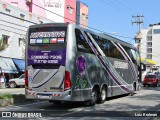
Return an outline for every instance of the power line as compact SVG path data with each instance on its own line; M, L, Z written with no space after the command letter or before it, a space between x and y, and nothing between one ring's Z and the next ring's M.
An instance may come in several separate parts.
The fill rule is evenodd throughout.
M145 16L142 15L138 15L136 16L132 16L132 18L135 18L135 21L132 21L132 25L136 23L139 27L139 29L138 30L140 34L141 30L140 32L141 28L141 25L143 22L142 18Z
M115 36L120 37L132 39L134 38L118 35L116 35L109 33L105 32L101 30L88 26L78 23L80 25L81 25L88 28L98 31L103 33L107 33L107 34ZM77 23L76 21L71 19L58 14L49 10L44 8L45 7L42 7L34 3L31 3L34 5L49 12L51 12L51 13L63 18L64 18L73 22Z

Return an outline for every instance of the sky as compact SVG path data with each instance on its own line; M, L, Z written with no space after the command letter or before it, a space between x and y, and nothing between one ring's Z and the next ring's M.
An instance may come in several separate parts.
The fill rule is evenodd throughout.
M132 16L142 15L144 16L142 19L144 23L142 24L141 28L144 29L148 28L149 26L149 24L155 24L160 22L160 0L91 0L80 0L87 5L89 10L88 17L89 23L88 21L88 26L105 32L107 33L111 33L116 35L118 35L114 37L120 36L124 36L122 37L117 37L120 38L122 40L129 42L130 42L133 44L135 43L134 39L133 39L138 31L138 25L136 24L132 25L132 21L135 21L135 18L132 18Z

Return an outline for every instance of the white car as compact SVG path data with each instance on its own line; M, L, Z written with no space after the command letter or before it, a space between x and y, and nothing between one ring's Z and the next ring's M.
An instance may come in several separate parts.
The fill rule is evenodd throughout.
M10 79L9 82L9 87L11 88L15 88L19 86L25 86L25 77L23 73L19 78Z

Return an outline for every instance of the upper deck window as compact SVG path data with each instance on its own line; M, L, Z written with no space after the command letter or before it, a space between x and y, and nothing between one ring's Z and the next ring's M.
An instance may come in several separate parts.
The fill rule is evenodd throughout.
M76 35L77 47L78 51L80 52L93 53L92 49L90 47L84 37L80 30L76 29L75 31Z

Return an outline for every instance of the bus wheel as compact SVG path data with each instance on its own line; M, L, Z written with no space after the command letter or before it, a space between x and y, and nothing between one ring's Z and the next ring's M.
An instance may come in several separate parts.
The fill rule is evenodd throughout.
M90 106L94 106L96 104L98 96L97 98L98 94L98 92L96 88L93 88L91 96L91 100L88 101Z
M136 91L136 83L134 83L133 86L133 90Z
M104 103L106 101L107 95L107 89L104 85L102 88L102 90L99 95L97 102L98 103Z

